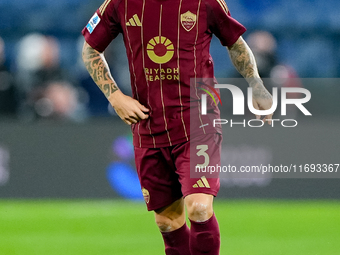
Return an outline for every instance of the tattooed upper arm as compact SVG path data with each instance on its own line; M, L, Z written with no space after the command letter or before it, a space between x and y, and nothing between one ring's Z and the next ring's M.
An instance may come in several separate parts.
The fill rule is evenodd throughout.
M104 94L107 98L113 93L118 90L118 88L112 77L108 66L103 54L92 48L89 44L85 42L82 53L82 57L86 68L94 81Z

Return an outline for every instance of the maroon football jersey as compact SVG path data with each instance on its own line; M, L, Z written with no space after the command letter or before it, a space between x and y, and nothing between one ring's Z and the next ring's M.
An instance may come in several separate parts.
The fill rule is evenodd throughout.
M196 88L192 89L192 86L197 86L195 80L202 78L214 78L213 62L209 52L210 42L214 33L220 40L222 45L231 47L246 30L243 26L230 16L224 0L106 0L93 16L88 24L82 31L88 44L99 52L103 52L108 45L119 33L123 34L130 69L133 97L150 110L148 119L142 121L132 126L134 146L155 148L171 146L189 140L191 135L221 132L220 128L215 128L211 125L203 125L211 122L212 118L219 118L219 111L216 105L208 100L208 109L209 115L200 115L200 94ZM197 125L193 125L193 121L197 121Z

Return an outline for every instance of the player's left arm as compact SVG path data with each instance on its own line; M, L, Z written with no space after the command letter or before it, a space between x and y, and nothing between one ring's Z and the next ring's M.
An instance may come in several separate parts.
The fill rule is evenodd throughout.
M254 108L261 110L266 110L270 109L273 103L273 100L271 95L265 87L259 75L254 55L249 47L242 37L241 35L238 40L231 46L227 47L231 60L233 64L239 73L247 80L248 84L252 87L253 91L253 102ZM268 114L270 115L265 116L264 121L272 119L272 114ZM271 120L267 122L271 125ZM260 115L255 117L260 118Z

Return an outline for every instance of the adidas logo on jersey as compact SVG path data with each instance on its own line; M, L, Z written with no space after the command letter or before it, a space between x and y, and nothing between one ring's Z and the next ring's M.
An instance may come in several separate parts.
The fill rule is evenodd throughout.
M205 176L203 176L196 182L197 183L193 185L193 188L210 188L210 187L209 183Z
M142 25L140 20L137 15L136 13L134 16L133 14L133 17L129 19L129 20L126 24L126 26L137 26L141 27Z

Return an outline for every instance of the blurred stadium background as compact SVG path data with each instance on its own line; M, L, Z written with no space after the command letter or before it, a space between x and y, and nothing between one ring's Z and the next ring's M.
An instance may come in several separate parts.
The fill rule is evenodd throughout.
M89 77L80 60L80 51L83 41L80 32L102 0L44 0L0 0L0 255L84 254L163 254L162 242L151 213L146 212L135 171L129 128L120 121ZM257 164L283 164L340 163L340 99L340 60L340 2L336 0L321 1L291 0L235 0L227 2L233 16L248 28L245 37L255 54L262 77L269 79L292 78L312 93L312 99L306 106L314 116L308 118L297 112L290 112L299 122L299 127L292 129L266 127L261 129L237 128L224 130L223 163L237 166ZM237 176L224 176L221 181L221 192L216 201L216 213L219 217L222 233L222 254L245 254L264 255L268 254L331 255L340 254L340 187L338 178L274 178L270 175L261 177L251 175L244 178ZM121 37L111 44L106 53L113 74L124 93L130 93L127 63ZM211 48L217 77L232 77L236 75L227 53L214 37Z

